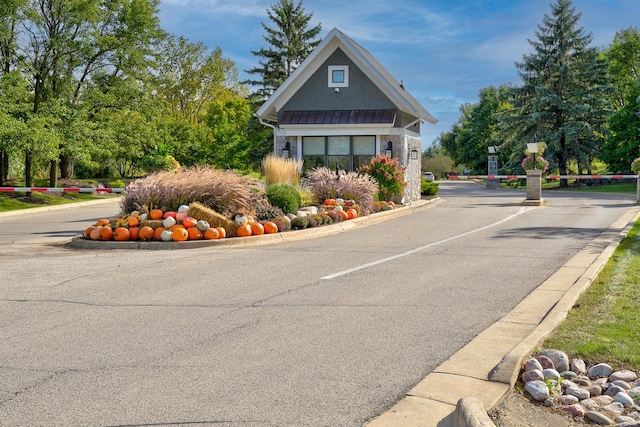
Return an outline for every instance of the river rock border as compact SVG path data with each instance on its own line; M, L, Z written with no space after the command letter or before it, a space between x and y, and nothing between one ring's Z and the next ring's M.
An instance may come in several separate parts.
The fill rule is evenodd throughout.
M525 363L521 372L521 377L525 389L534 400L544 402L545 406L569 413L577 418L600 425L614 425L618 427L640 427L640 380L635 372L627 370L615 370L607 363L600 363L587 368L585 362L580 358L570 359L564 351L547 349L541 351Z

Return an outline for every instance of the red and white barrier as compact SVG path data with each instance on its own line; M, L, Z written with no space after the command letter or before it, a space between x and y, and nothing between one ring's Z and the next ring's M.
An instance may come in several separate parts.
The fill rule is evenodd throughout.
M95 192L102 193L120 193L125 191L125 188L91 188L69 187L0 187L0 192L66 192L89 193Z
M578 180L587 179L638 179L638 175L550 175L545 178L548 179L574 179Z
M451 175L447 178L450 180L457 180L480 179L526 179L526 175L465 175L461 176L455 175Z

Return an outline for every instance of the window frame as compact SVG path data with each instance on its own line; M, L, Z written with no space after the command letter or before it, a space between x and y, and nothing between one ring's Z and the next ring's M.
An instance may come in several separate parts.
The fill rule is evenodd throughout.
M328 88L338 88L349 87L349 65L329 65L328 68ZM343 82L334 82L333 77L335 71L342 71L344 77Z

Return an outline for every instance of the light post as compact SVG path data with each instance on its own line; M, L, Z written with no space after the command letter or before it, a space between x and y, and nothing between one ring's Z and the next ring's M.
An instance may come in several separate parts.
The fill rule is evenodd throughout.
M488 176L494 176L498 175L498 157L496 153L496 146L489 146L488 149L489 154L488 157ZM493 189L498 187L499 179L487 178L487 188Z
M526 177L527 197L523 204L529 206L540 206L544 203L541 197L541 182L542 170L537 170L536 165L538 153L538 143L534 142L532 143L527 143L527 150L532 157L533 169L526 170L527 178Z

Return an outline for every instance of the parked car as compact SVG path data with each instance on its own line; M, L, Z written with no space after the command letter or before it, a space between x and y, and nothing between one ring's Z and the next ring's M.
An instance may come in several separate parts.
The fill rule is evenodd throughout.
M431 172L424 172L423 174L423 178L429 181L434 181L434 174Z

